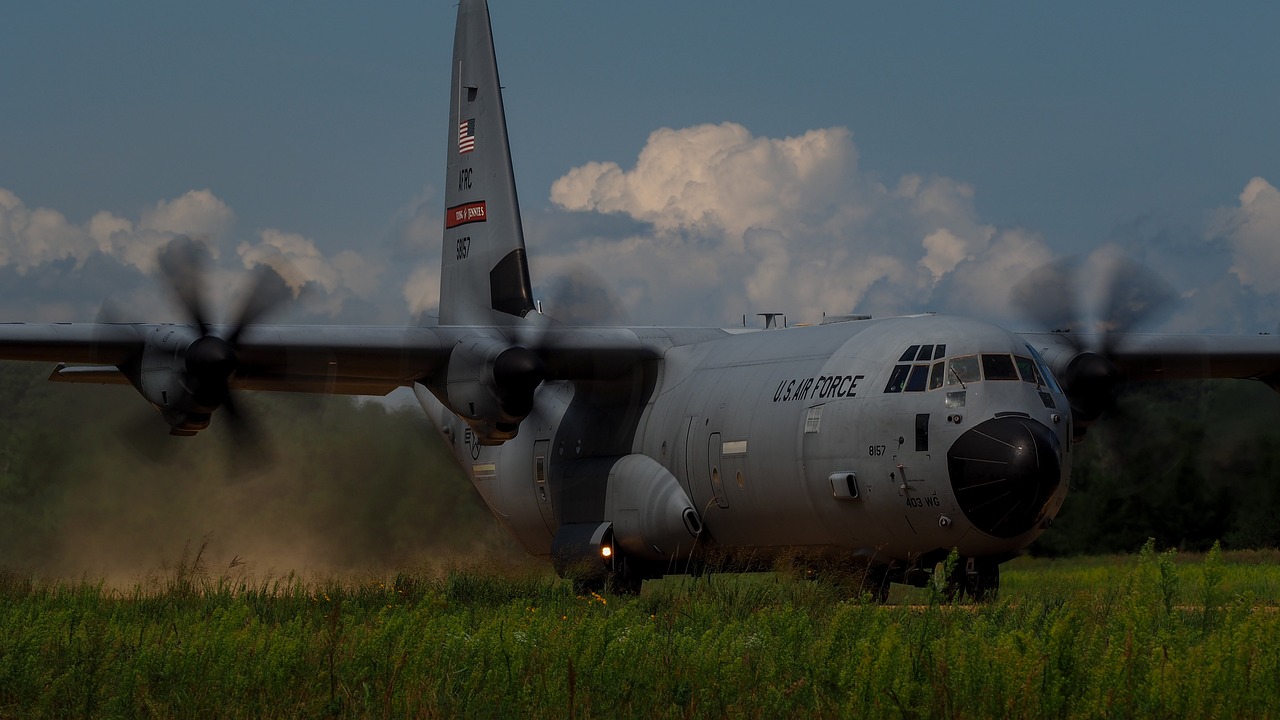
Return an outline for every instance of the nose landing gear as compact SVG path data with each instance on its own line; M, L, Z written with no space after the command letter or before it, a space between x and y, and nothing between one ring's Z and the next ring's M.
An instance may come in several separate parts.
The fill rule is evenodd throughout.
M975 602L982 602L994 599L999 589L1000 575L999 564L990 559L969 557L957 563L948 579L947 588L949 597L955 596Z
M985 602L995 598L999 588L1000 578L999 562L995 558L972 557L958 557L952 566L949 558L940 550L925 555L908 567L898 569L886 568L883 575L887 579L920 588L933 584L947 601Z

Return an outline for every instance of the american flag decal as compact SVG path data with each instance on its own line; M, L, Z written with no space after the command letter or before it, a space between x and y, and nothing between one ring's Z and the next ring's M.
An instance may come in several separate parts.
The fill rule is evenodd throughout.
M475 149L475 119L468 119L460 123L458 141L459 149L459 153L463 154L471 152Z

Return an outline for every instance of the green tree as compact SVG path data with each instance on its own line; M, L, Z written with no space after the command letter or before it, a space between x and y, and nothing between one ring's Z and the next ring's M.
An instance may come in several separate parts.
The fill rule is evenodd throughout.
M1273 519L1280 510L1280 400L1265 384L1241 381L1146 383L1129 388L1114 412L1091 427L1083 443L1073 446L1074 469L1070 494L1053 528L1031 548L1035 554L1058 555L1132 551L1152 536L1160 546L1205 551L1219 538L1227 548L1277 546L1280 534Z

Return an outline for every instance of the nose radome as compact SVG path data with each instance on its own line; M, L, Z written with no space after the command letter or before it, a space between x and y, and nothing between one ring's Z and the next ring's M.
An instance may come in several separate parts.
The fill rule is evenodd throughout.
M1030 530L1039 519L1061 480L1061 444L1053 431L1042 423L1027 417L1005 416L987 420L962 434L948 450L948 470L957 501L965 515L976 528L995 537L1011 538Z

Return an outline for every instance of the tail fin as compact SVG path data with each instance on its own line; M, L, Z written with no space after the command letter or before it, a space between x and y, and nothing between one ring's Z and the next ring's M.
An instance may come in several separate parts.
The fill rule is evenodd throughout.
M532 293L488 10L486 0L460 0L454 44L445 199L446 210L441 273L440 323L447 325L477 325L508 324L534 310Z

